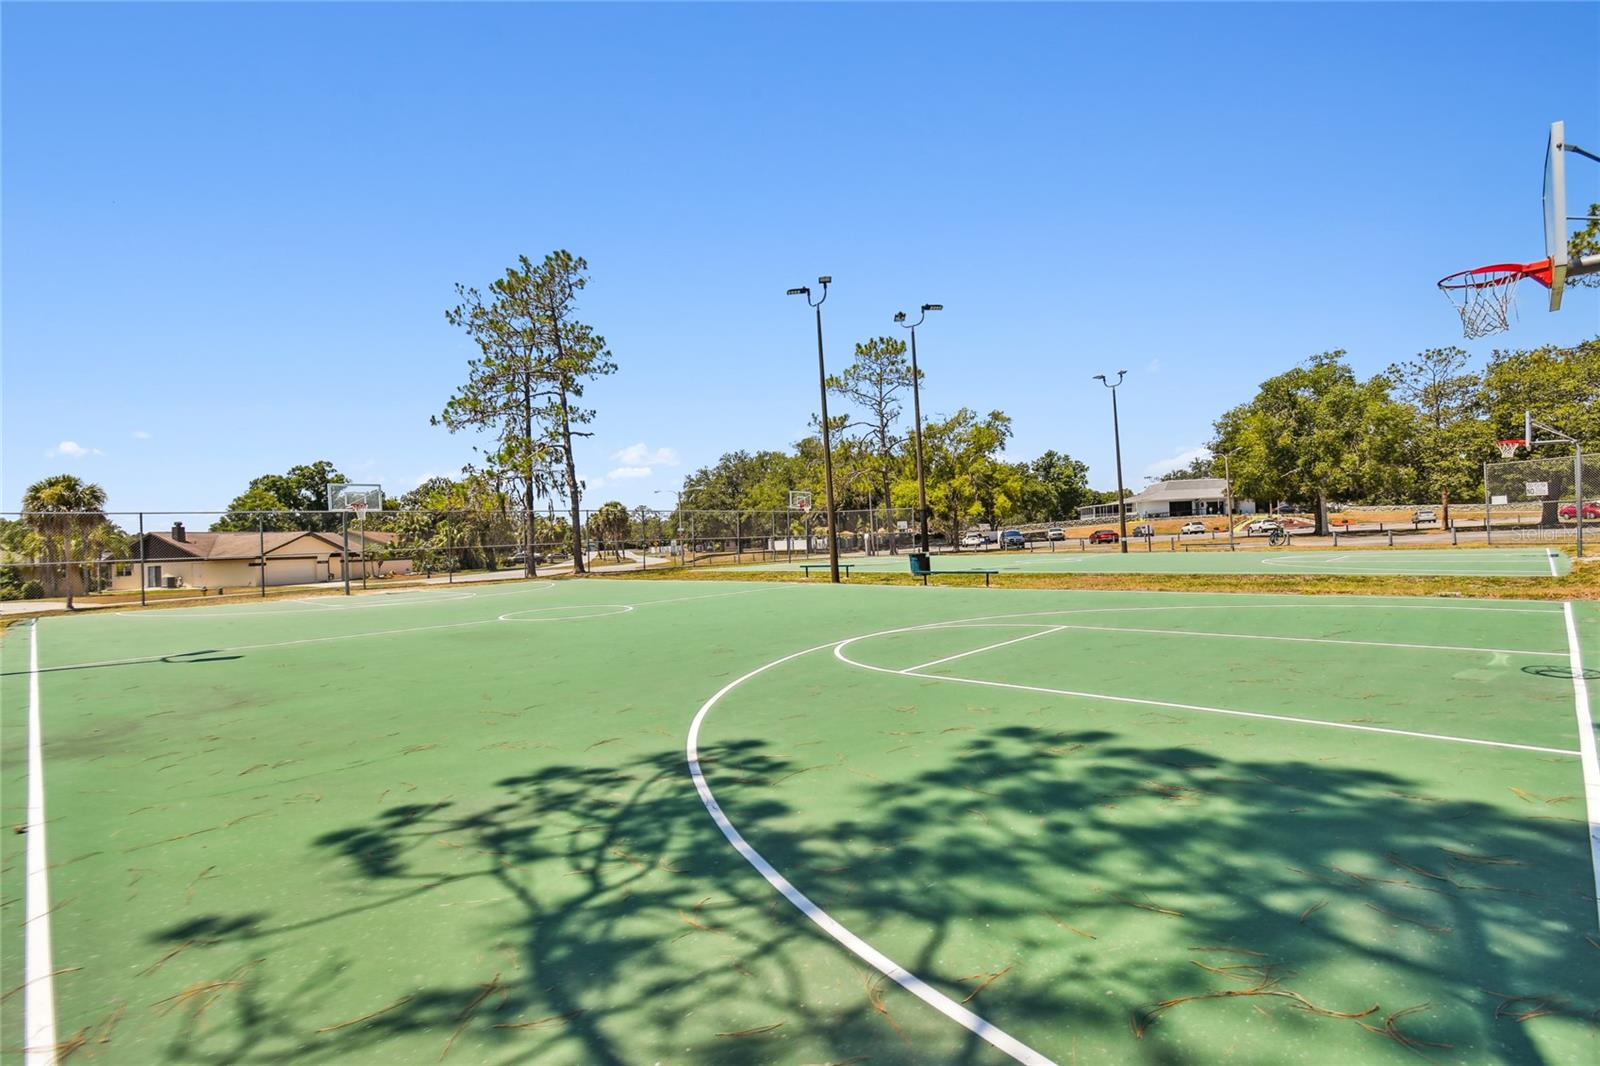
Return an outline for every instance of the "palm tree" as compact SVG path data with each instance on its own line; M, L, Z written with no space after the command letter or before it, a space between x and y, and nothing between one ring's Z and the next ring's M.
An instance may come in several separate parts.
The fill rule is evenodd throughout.
M608 541L612 543L614 551L620 560L623 556L623 549L630 530L630 517L624 505L619 501L609 501L592 513L589 521L590 531L601 543L602 547Z
M97 484L86 482L73 475L59 474L34 483L23 493L22 504L24 521L41 537L43 562L50 566L46 573L55 575L57 566L64 566L67 608L73 609L75 558L77 545L86 541L108 523L103 511L106 500L105 490Z

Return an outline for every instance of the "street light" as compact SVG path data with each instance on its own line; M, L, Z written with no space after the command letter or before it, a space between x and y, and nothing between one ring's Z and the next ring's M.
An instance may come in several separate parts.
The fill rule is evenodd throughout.
M1119 542L1122 553L1127 554L1126 504L1124 498L1123 478L1120 451L1120 433L1117 404L1116 390L1123 380L1128 371L1119 369L1115 383L1109 382L1105 374L1095 375L1094 379L1099 381L1110 390L1112 395L1114 434L1117 480L1117 499L1119 510Z
M819 276L818 283L821 287L821 295L812 302L810 287L790 288L786 295L804 295L809 306L815 309L816 319L821 417L821 431L824 460L830 576L831 583L840 583L835 503L831 451L831 442L827 404L827 383L824 359L821 308L827 297L827 289L832 280L831 276Z
M685 489L672 489L668 490L658 489L653 490L653 494L672 493L675 497L675 505L674 512L675 516L676 532L674 539L680 566L685 564L686 560L685 548L683 541L683 518L681 498Z
M921 305L919 319L914 323L908 322L906 312L897 312L894 317L895 322L911 331L911 362L913 377L916 470L918 483L921 550L925 553L930 550L928 511L924 465L922 423L920 413L920 374L917 361L916 328L922 324L928 311L943 311L943 304L926 303Z

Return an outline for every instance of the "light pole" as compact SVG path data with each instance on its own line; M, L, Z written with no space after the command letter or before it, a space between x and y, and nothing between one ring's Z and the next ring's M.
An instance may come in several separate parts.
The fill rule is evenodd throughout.
M1112 392L1114 438L1116 463L1119 516L1119 544L1122 553L1127 554L1126 508L1120 451L1120 434L1116 390L1126 376L1127 370L1118 370L1116 382L1110 382L1104 374L1093 376Z
M674 514L676 526L674 541L677 551L680 567L686 563L685 547L683 543L683 518L681 500L684 490L680 489L668 490L657 489L653 490L653 494L672 493L675 497L675 505Z
M1228 527L1228 540L1230 552L1235 550L1234 539L1233 499L1231 479L1231 451L1224 454L1225 477L1226 512Z
M818 283L821 287L821 294L813 303L809 287L790 288L786 295L804 295L809 306L815 309L817 338L821 416L821 433L823 449L829 551L830 579L832 583L840 583L836 519L827 395L827 384L824 359L821 308L827 297L827 289L832 280L830 276L819 276Z
M943 311L943 304L921 304L919 319L915 323L908 322L906 312L897 312L893 320L911 332L911 361L913 384L916 468L919 499L919 519L922 553L930 552L928 512L924 463L922 422L920 412L920 373L917 360L916 328L922 324L928 311Z

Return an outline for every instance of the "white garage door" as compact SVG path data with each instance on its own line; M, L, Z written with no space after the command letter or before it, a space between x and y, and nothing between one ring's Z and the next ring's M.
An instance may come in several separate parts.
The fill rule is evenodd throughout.
M267 559L267 584L272 585L301 584L316 582L318 576L318 567L315 559L287 559L281 560Z

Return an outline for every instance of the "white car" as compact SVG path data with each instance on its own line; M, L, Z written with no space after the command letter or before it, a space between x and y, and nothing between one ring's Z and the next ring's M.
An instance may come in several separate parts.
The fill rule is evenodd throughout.
M1050 527L1046 532L1047 540L1052 541L1064 541L1066 538L1065 530L1061 527Z
M1206 532L1206 526L1201 522L1190 522L1184 524L1180 529L1180 535L1201 534Z
M1436 511L1430 508L1424 508L1416 511L1414 515L1414 523L1433 523L1438 521Z
M1246 533L1251 535L1258 534L1268 534L1282 529L1281 524L1274 520L1265 519L1253 521L1246 526Z
M987 538L981 532L970 532L962 537L960 543L961 547L983 547L987 542Z

